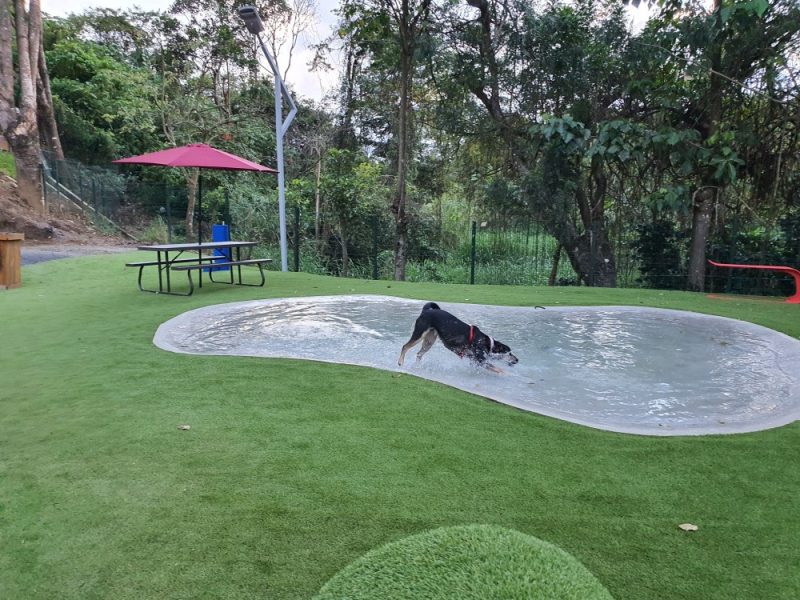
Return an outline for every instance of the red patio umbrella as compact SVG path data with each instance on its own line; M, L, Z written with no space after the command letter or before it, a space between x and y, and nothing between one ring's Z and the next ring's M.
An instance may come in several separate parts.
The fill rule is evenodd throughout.
M198 143L116 160L111 162L121 164L132 164L158 166L199 168L229 170L237 170L263 172L278 174L277 170L256 163L230 153L225 152L205 144ZM198 183L198 242L202 242L202 177Z

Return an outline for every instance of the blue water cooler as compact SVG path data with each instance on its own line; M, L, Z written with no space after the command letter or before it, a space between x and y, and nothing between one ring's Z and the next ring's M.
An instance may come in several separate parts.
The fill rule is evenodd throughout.
M222 224L213 224L211 233L212 241L230 241L230 232L229 225L222 223ZM231 259L231 254L232 250L228 247L223 249L213 249L214 262L229 262ZM207 272L216 271L227 271L231 268L226 266L227 267L210 267L203 270Z

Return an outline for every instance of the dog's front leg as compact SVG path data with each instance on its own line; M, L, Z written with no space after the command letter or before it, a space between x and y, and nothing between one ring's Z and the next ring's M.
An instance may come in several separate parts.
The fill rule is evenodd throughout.
M487 362L484 362L483 365L486 369L496 374L504 374L503 370Z

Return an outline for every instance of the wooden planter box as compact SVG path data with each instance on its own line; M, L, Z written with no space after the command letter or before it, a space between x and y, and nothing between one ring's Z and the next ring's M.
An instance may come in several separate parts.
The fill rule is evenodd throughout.
M19 287L21 283L20 267L21 261L21 246L24 239L24 234L0 232L0 290Z

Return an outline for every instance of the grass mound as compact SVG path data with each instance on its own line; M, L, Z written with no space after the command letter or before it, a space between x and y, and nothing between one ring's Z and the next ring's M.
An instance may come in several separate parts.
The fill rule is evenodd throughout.
M489 598L560 600L612 599L611 595L579 561L554 545L514 530L488 525L469 525L436 529L389 544L368 553L341 571L324 586L315 600L371 600L394 598L435 600L439 599L482 600Z

